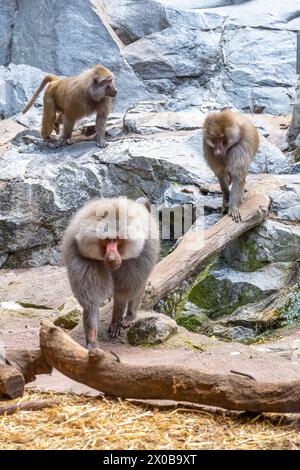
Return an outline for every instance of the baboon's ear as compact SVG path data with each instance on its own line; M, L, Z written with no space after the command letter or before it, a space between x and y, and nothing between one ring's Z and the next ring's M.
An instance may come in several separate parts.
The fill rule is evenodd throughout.
M140 203L138 204L142 204L147 208L148 212L151 212L151 207L150 203L148 199L144 197L142 197L138 198L135 202Z

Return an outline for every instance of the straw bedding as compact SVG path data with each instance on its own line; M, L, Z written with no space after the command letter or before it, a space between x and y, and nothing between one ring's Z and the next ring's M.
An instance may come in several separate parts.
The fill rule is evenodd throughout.
M300 449L300 419L295 415L280 416L275 414L255 415L228 412L219 410L215 411L198 408L191 408L184 406L160 407L103 397L92 397L31 392L25 394L21 401L55 398L60 400L58 406L38 411L18 411L11 416L0 416L0 449L117 449L185 449L189 450L204 449Z

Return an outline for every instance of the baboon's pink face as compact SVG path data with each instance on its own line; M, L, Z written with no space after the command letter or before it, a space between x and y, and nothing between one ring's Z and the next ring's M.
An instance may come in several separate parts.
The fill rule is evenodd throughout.
M102 240L99 240L101 247L103 251L103 258L105 266L111 271L115 271L121 266L122 260L122 255L126 248L126 240L118 239L106 239Z
M211 138L207 139L207 144L213 148L214 154L215 156L220 157L225 156L226 152L228 148L228 144L227 140L226 135L222 135L219 137L212 136Z
M104 79L98 76L94 76L90 94L91 92L91 96L94 101L99 101L103 98L107 96L111 97L115 97L117 93L117 89L115 88L114 79L113 75L109 75L108 77L104 78Z

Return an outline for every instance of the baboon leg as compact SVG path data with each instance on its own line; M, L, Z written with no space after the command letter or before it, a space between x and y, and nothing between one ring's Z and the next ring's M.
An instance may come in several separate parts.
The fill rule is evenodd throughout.
M71 138L75 121L72 120L65 115L63 117L63 138L64 142L66 142Z
M98 112L96 119L96 137L97 143L99 147L104 148L108 146L107 142L106 144L105 136L106 124L108 113L107 113L103 111L99 113Z
M41 134L44 139L49 139L54 128L56 119L56 108L55 101L51 96L51 95L46 92L44 96L44 103L43 114L42 125Z
M143 287L136 297L128 302L128 306L126 314L122 322L122 326L123 328L127 328L132 325L132 324L136 318L138 309L145 289Z
M116 296L114 296L113 307L113 311L111 324L109 329L110 337L115 338L120 334L122 326L122 320L127 307L127 302L126 300L125 302L123 298L119 298Z
M218 176L219 183L222 191L223 196L223 200L222 213L225 214L228 212L228 207L230 192L229 190L228 179L227 175L224 173L220 174Z
M245 178L244 176L242 177L233 177L229 200L229 206L228 215L231 216L234 221L237 222L241 221L241 216L239 211L239 207L242 201L244 194Z
M54 129L57 135L58 133L59 135L60 129L60 125L62 124L63 120L63 116L62 112L58 112L56 116L56 120L55 122Z
M94 305L87 308L83 308L83 322L85 334L86 341L86 345L87 349L95 349L98 345L97 340L98 332L99 310L99 305Z

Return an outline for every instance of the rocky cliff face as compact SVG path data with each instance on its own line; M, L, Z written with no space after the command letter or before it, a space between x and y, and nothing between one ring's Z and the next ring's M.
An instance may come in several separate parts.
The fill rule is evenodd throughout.
M291 112L296 76L296 33L300 28L300 14L294 1L276 2L262 0L240 1L218 0L76 0L69 2L58 0L22 1L2 0L0 6L0 148L0 265L4 268L29 267L60 263L59 244L62 233L72 214L90 198L125 194L130 197L145 195L162 207L171 207L188 203L204 205L206 225L213 223L220 217L221 198L216 180L203 161L201 146L203 117L207 111L229 107L248 113L258 127L261 135L261 146L248 179L248 186L261 182L272 201L270 219L227 249L206 280L193 287L186 304L200 317L215 319L215 309L222 298L222 309L229 315L227 304L239 309L254 301L261 301L294 281L299 257L300 185L299 163L290 161L283 151L285 130L279 126L288 122L282 115ZM38 134L41 119L42 99L24 116L18 114L46 72L55 73L62 76L76 74L99 61L114 71L119 91L108 126L109 148L99 150L93 142L76 144L60 149L50 149L44 146ZM199 305L199 297L213 289L215 295L210 306ZM213 324L215 331L223 332L228 325ZM186 323L186 307L181 305L180 314ZM229 285L234 299L225 297Z
M289 112L296 79L295 70L295 57L296 31L300 29L300 18L295 1L276 2L261 0L242 1L108 0L76 0L67 3L59 0L22 0L2 0L0 8L1 43L0 60L0 94L1 98L0 116L8 117L18 112L20 107L40 79L41 71L65 75L76 74L98 62L102 62L116 74L120 92L114 109L124 111L128 105L145 99L154 98L162 100L167 107L174 110L194 108L206 111L212 107L219 108L229 106L249 112L265 112L276 114Z

